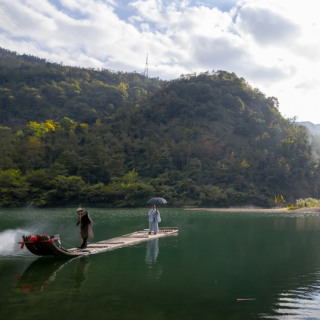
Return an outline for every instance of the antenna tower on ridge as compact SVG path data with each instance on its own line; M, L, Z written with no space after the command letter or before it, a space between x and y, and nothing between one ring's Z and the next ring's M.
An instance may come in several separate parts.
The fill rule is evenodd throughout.
M146 64L144 74L148 79L148 53L146 59Z

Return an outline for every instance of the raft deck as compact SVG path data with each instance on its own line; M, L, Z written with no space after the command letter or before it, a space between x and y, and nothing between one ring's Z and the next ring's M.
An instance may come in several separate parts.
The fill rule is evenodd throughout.
M166 227L168 228L159 228L159 232L156 234L148 234L149 230L150 229L146 229L125 235L115 238L94 243L88 244L86 249L73 248L71 249L65 249L62 247L58 247L52 242L47 242L50 238L47 236L43 236L39 238L39 242L35 243L30 241L31 236L23 236L23 242L31 253L41 256L49 255L60 256L82 256L104 252L113 250L127 246L134 245L141 242L147 241L151 239L159 238L171 235L177 235L178 231L178 228Z

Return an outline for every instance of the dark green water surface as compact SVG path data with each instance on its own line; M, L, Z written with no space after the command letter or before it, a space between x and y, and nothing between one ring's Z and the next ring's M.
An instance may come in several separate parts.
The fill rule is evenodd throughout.
M270 319L320 319L320 214L302 214L220 213L161 208L161 227L179 227L179 235L155 240L112 251L75 259L62 259L58 257L37 257L17 244L23 234L61 234L64 247L79 245L79 229L75 227L77 216L71 208L51 209L0 209L0 319L56 319L140 319ZM91 242L108 239L148 227L147 209L89 209L94 224L93 229L95 237ZM257 299L240 301L236 299Z

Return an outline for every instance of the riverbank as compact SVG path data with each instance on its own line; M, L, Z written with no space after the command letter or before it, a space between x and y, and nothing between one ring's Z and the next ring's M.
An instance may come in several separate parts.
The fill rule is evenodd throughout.
M315 213L319 212L320 214L320 207L307 207L299 209L291 210L289 210L285 208L256 208L250 207L248 208L186 208L183 210L192 211L202 211L223 212L247 212L268 213L289 213L287 212L294 213Z

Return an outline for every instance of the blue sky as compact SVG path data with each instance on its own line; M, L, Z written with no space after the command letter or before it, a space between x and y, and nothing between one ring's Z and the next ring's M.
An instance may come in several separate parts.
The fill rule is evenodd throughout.
M0 0L0 46L21 53L26 53L70 65L140 72L144 70L146 53L149 53L149 75L166 79L176 78L183 74L212 70L227 70L245 78L253 87L257 87L268 96L277 96L280 102L280 109L283 114L290 117L297 115L301 121L306 119L320 124L320 113L318 116L318 91L320 83L320 42L319 37L320 25L317 14L318 3L314 0L307 0L303 2L284 0L230 0L196 1L177 0L173 1L161 0L121 0Z
M230 11L232 7L236 5L237 1L231 0L206 0L202 1L192 0L194 1L189 1L189 6L195 7L204 6L211 8L217 7L220 11L224 12L228 12ZM121 19L127 21L130 16L133 15L135 10L130 6L129 5L129 4L134 1L128 0L124 0L120 1L117 1L117 6L115 6L115 11L119 17ZM168 6L174 2L172 1L165 0L167 1L163 1L164 6Z
M191 0L193 1L188 1L188 5L194 7L205 6L211 8L217 7L220 11L225 12L229 12L232 7L236 5L237 1L233 0L205 0L201 1L195 0ZM129 4L133 2L132 0L122 0L120 1L116 1L116 5L113 6L116 13L121 20L128 21L129 17L135 14L135 9ZM79 12L73 12L72 10L68 10L63 6L59 0L49 0L50 4L51 3L60 10L66 12L79 20L85 16ZM162 2L166 7L174 2L166 0Z

